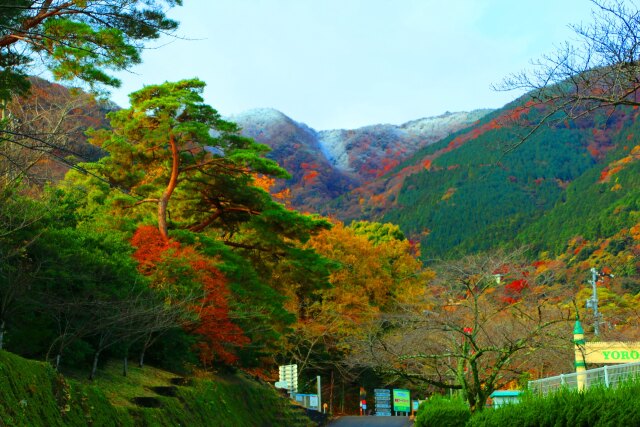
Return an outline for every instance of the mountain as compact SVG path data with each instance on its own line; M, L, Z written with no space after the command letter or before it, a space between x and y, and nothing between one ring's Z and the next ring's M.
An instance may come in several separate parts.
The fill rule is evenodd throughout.
M274 109L255 109L230 118L241 126L244 134L270 146L273 150L268 154L291 172L292 178L278 183L274 191L289 190L291 205L299 210L329 215L348 222L361 219L396 223L410 239L421 242L423 258L428 259L456 256L502 246L529 245L536 252L564 253L569 244L576 241L607 242L637 225L640 220L640 155L638 110L630 107L583 117L575 121L558 121L542 128L517 148L509 149L545 111L543 107L530 105L524 97L494 111L479 110L468 113L446 113L441 116L416 120L400 125L380 124L349 130L315 130ZM101 155L100 150L86 143L81 131L91 127L106 126L105 114L115 106L97 103L82 93L34 78L32 94L17 104L21 109L11 113L25 118L19 122L27 126L37 107L49 112L49 122L33 121L34 126L43 127L62 115L70 119L61 133L61 149L52 150L55 156L95 159ZM43 158L34 168L34 175L57 179L67 170L65 166Z
M571 238L586 233L592 239L609 237L624 228L633 226L640 216L640 166L636 136L638 132L638 111L631 108L599 113L573 122L561 121L542 128L524 143L513 149L513 145L545 111L543 107L527 105L523 98L489 114L472 126L419 150L388 174L352 190L326 206L322 211L345 220L364 219L396 223L411 238L420 241L424 258L454 257L500 246L529 245L540 251L561 252Z
M486 109L469 112L451 113L447 112L440 116L425 118L408 122L399 126L387 124L372 125L353 130L330 130L317 132L324 153L334 166L344 171L356 174L363 182L384 175L406 158L420 148L435 142L462 128L469 126L491 111Z
M277 110L264 108L251 110L228 119L240 125L244 135L270 146L272 150L268 156L275 160L292 175L291 179L277 184L273 191L279 191L286 188L291 191L291 204L296 208L314 211L316 207L325 203L359 184L356 177L333 166L327 157L323 155L323 150L316 131L301 123L295 121Z
M446 113L440 116L416 120L401 125L379 124L351 130L333 130L317 131L302 123L296 121L276 110L264 108L251 110L228 118L241 126L243 134L272 147L269 157L275 159L293 175L287 182L281 182L275 190L287 188L291 191L291 202L294 207L307 211L318 211L329 202L339 196L387 173L417 150L435 142L460 129L472 125L491 110L477 110L472 112Z

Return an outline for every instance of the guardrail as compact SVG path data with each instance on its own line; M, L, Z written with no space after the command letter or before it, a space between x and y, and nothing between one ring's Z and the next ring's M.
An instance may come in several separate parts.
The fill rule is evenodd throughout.
M640 362L633 363L607 366L600 368L591 369L580 373L562 374L557 376L545 378L528 382L529 389L534 393L545 394L556 391L561 388L574 389L578 389L578 377L584 378L585 388L595 385L603 385L607 387L614 387L620 382L636 378L640 376Z

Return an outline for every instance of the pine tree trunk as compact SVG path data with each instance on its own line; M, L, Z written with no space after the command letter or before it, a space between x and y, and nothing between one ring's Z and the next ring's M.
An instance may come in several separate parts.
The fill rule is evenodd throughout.
M178 150L173 133L170 133L169 140L172 156L172 168L169 182L158 202L158 227L162 237L166 243L169 241L167 220L167 209L170 198L177 185L179 166L179 155Z

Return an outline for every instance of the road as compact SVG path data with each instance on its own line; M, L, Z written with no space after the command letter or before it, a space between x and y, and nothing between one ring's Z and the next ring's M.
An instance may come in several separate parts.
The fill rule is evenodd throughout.
M365 416L344 416L329 424L329 427L408 427L413 426L413 422L407 417L387 417Z

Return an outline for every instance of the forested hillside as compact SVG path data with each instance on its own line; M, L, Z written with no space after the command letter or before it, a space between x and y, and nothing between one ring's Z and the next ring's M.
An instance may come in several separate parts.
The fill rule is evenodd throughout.
M409 388L417 394L457 393L473 413L483 410L493 390L523 386L530 379L573 370L575 352L571 332L576 316L582 318L588 339L635 341L640 312L640 109L637 61L620 65L617 60L568 76L552 76L526 94L498 110L451 113L397 125L374 125L352 130L316 131L270 108L226 118L204 99L207 83L198 77L143 86L129 93L129 105L123 109L104 99L107 89L120 83L111 73L139 63L142 45L178 28L166 14L182 1L51 1L21 0L0 10L0 397L0 424L19 425L197 423L250 425L230 412L248 409L237 390L256 408L256 425L307 424L271 389L282 365L297 365L297 393L318 394L331 413L357 413L364 394L382 386ZM596 3L605 29L620 19L633 34L640 13L614 1L612 10ZM28 77L42 66L69 87ZM593 32L587 41L604 40L610 47L609 32ZM585 309L587 300L600 302L600 311Z
M268 155L288 170L292 176L286 180L276 181L274 192L285 190L289 193L291 206L304 211L318 212L324 210L327 203L345 193L366 183L386 175L396 166L419 149L435 142L462 128L470 126L491 111L486 109L469 112L447 113L440 116L419 119L400 125L378 124L356 129L325 130L317 131L288 117L279 111L271 109L256 109L231 117L242 129L243 134L269 146L272 150Z
M633 146L633 136L637 115L635 110L620 111L610 116L599 116L542 128L525 143L513 150L507 150L512 142L518 138L520 129L509 119L516 106L509 106L473 129L443 141L418 154L399 174L404 177L401 185L384 193L388 206L365 202L364 206L386 220L399 224L408 234L419 238L426 253L433 257L476 252L508 244L522 229L540 221L550 221L565 201L578 191L580 200L586 208L593 191L584 193L588 186L600 194L604 188L600 176L608 165L628 156ZM538 226L546 232L521 235L520 242L532 245L541 250L560 249L579 230L569 224L579 224L582 228L594 218L592 210L566 207L564 212L571 212L571 222L562 221ZM610 196L599 203L608 204L618 197ZM623 192L635 192L634 186L628 186ZM630 226L629 221L622 221L618 226Z

